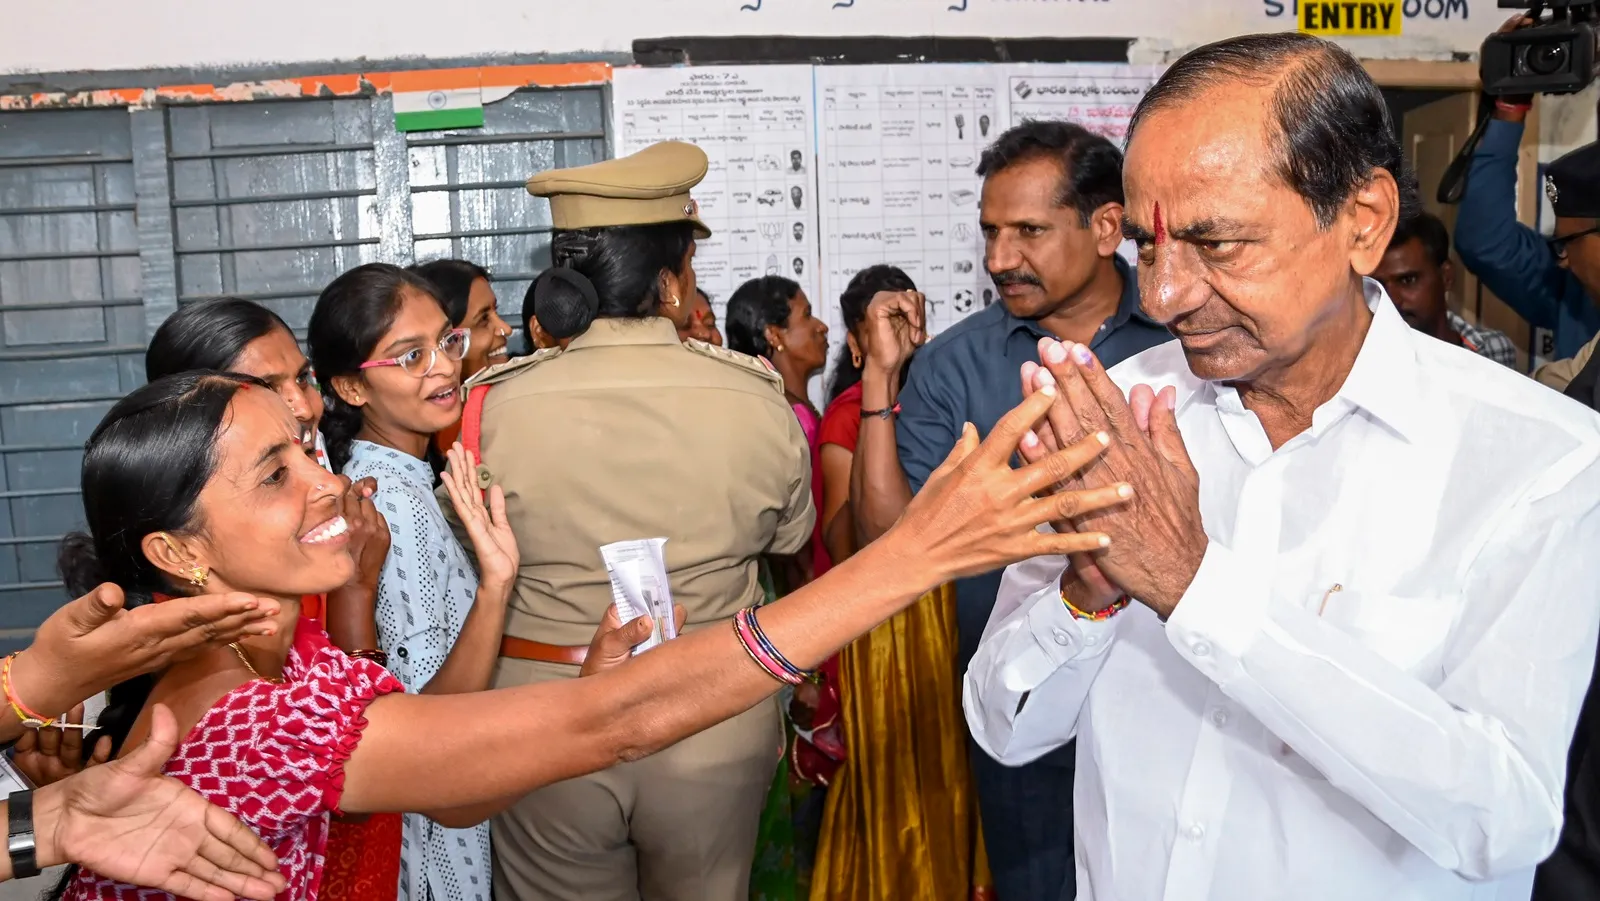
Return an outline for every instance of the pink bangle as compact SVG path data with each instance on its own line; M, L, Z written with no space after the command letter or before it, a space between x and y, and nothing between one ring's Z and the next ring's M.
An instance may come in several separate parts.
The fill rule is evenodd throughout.
M740 610L733 619L733 628L737 638L753 661L771 677L786 684L797 685L804 681L803 677L791 672L768 654L756 637L747 620L747 610Z

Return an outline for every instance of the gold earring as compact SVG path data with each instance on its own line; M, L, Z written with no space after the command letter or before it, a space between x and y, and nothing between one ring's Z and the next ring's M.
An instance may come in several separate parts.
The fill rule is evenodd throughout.
M852 351L851 355L852 365L853 367L858 369L862 367L862 360L859 353Z
M785 352L785 347L780 344L775 348L776 352L781 353Z
M204 588L209 576L206 569L198 565L192 567L189 582L198 588Z
M673 295L670 301L670 305L675 309L679 307L681 303L680 299L677 295Z

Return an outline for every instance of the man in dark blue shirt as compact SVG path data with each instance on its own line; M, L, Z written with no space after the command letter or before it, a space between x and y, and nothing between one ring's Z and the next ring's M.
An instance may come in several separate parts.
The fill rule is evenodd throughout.
M1134 271L1115 253L1120 244L1123 195L1120 152L1111 142L1069 122L1029 122L1005 132L983 155L977 173L984 177L980 221L986 244L986 264L1001 301L967 318L919 350L900 396L896 435L902 468L914 493L951 451L966 421L986 435L1005 412L1021 401L1020 366L1038 358L1038 340L1046 336L1090 345L1107 366L1172 338L1164 327L1141 315ZM1075 896L1071 811L1073 758L1070 746L1022 768L1005 768L973 746L972 764L991 869L1000 901L1071 901ZM960 648L957 672L964 671L977 646L997 595L1000 571L956 584ZM876 531L892 523L898 509L869 514Z
M1455 246L1466 268L1532 326L1554 331L1555 359L1573 358L1600 329L1600 310L1595 301L1600 284L1585 285L1580 274L1600 282L1600 277L1586 252L1600 240L1582 221L1557 214L1556 246L1516 219L1516 190L1518 153L1529 98L1501 98L1474 154L1456 220Z

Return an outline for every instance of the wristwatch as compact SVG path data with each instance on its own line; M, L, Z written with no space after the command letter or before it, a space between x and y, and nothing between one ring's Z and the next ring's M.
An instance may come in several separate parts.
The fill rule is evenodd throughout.
M33 820L33 791L28 790L11 793L8 800L8 839L7 844L13 879L28 878L39 875L41 869L37 866L35 828Z

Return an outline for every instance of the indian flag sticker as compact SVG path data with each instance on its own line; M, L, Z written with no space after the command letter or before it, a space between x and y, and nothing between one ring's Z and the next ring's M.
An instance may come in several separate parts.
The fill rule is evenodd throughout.
M396 129L405 132L477 127L484 126L483 97L476 70L470 70L470 77L448 78L461 70L455 72L405 73L416 77L406 78L397 72L392 90Z

